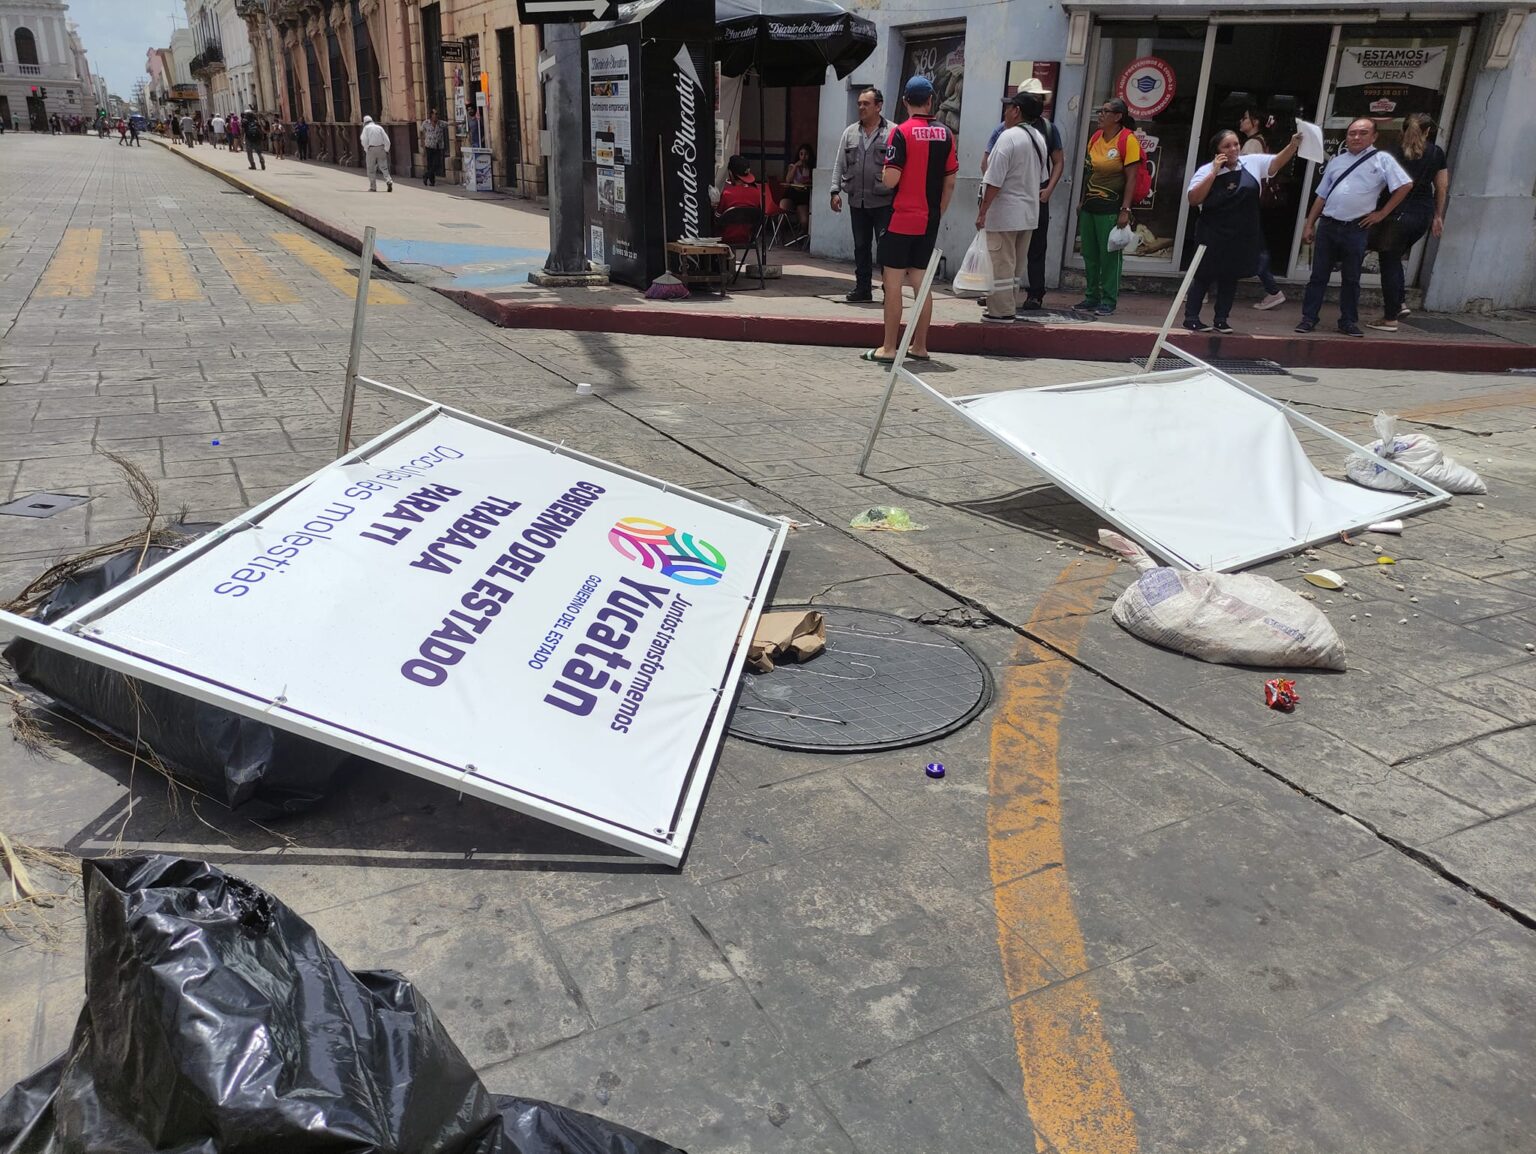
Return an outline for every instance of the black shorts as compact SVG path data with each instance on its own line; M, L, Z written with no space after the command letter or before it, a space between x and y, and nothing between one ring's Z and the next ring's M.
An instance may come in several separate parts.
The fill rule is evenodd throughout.
M937 230L920 235L901 234L888 229L878 239L877 262L881 267L891 269L925 269L930 259L936 242Z
M803 186L784 186L784 199L788 200L793 207L804 207L809 205L810 188Z

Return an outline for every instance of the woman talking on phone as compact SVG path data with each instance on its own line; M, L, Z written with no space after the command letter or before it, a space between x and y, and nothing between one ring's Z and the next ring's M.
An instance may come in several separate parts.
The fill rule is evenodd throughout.
M1195 240L1206 247L1185 303L1184 328L1196 332L1214 328L1217 333L1232 333L1228 318L1235 297L1237 280L1257 273L1263 237L1259 208L1261 184L1282 170L1294 156L1301 140L1298 133L1279 154L1243 153L1237 132L1228 129L1217 132L1209 142L1215 157L1195 172L1187 192L1188 203L1201 209ZM1199 319L1205 297L1214 283L1215 288L1214 321L1209 327Z

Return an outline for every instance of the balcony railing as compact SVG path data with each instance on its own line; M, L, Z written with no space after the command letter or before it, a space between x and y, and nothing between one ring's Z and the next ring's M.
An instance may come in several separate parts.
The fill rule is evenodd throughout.
M201 52L192 59L189 70L195 75L212 74L223 70L224 64L220 45L216 43L209 43Z
M41 65L23 63L18 65L19 70L21 75L32 75L34 76L43 74Z

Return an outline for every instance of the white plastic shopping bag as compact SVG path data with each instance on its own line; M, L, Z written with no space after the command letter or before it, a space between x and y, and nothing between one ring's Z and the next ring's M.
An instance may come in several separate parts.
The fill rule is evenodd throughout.
M952 288L954 295L964 297L984 296L992 289L993 269L987 246L986 232L979 231L968 248L953 281Z
M1127 255L1133 255L1137 245L1137 238L1135 232L1127 225L1125 226L1118 226L1111 231L1108 237L1107 246L1110 252L1123 251Z

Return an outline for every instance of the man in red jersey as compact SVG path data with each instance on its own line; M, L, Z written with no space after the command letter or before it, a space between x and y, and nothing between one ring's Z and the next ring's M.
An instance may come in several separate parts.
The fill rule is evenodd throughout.
M864 359L885 363L893 361L899 341L903 284L918 288L935 244L940 221L953 193L958 168L957 143L947 127L932 120L934 89L930 80L920 75L908 80L903 96L910 118L891 129L881 181L895 190L889 227L880 240L878 253L884 287L884 341L880 348L865 352ZM917 318L909 352L914 359L928 359L927 338L932 308L931 297Z

